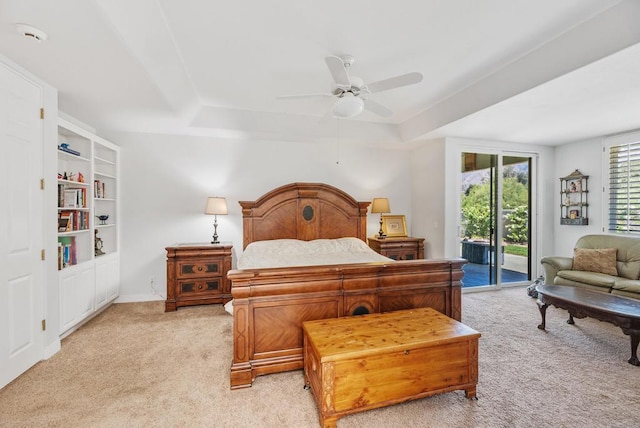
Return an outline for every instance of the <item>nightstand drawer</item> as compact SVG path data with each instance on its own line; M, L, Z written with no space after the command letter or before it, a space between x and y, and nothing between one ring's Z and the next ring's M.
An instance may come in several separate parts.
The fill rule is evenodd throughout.
M385 256L390 258L394 260L413 260L417 259L417 249L413 248L409 248L405 251L395 249L391 250L391 249L385 251Z
M210 293L219 290L220 286L221 279L205 279L201 280L181 280L177 281L178 285L178 294L182 296L193 295L204 293Z
M201 277L220 276L222 270L219 261L205 260L191 260L187 261L177 261L177 278L194 278Z
M378 237L370 237L368 241L370 248L379 253L394 260L407 260L424 259L424 238L400 237L396 237L381 239Z
M393 238L388 238L388 241L384 243L384 248L389 251L394 250L400 250L404 249L417 250L419 243L414 241L407 242L405 241L399 242L390 240Z

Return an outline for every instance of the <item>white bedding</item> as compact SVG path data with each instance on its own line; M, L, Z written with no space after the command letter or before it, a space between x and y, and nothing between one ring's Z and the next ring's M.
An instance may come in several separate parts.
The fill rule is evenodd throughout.
M394 261L377 253L367 246L365 242L356 238L339 238L337 239L321 239L310 241L287 239L260 241L253 242L246 247L237 264L238 269L319 265L373 262L392 262Z

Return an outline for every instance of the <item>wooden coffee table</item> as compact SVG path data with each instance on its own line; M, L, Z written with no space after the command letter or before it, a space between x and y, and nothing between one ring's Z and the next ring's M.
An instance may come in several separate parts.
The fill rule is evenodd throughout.
M475 398L478 378L478 340L480 333L450 318L431 308L418 308L393 312L303 322L304 346L304 369L306 385L312 390L319 410L321 423L324 428L335 427L338 418L344 415L455 390L465 390L466 398Z
M607 293L588 290L571 286L553 285L540 285L536 287L538 294L537 301L542 318L542 323L537 327L544 331L546 326L546 310L549 305L568 310L569 314L568 324L574 324L574 318L582 318L589 317L608 322L620 327L623 333L630 336L631 346L631 357L628 361L631 365L640 366L640 361L637 356L637 350L640 339L640 301L634 299L616 296Z

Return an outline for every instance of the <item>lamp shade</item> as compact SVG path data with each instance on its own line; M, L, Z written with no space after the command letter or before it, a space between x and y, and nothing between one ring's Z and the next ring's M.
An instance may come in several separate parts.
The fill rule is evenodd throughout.
M362 113L364 108L364 104L362 99L354 96L351 92L347 92L333 105L333 114L338 117L352 117Z
M227 206L225 198L219 197L208 197L205 209L205 214L214 215L227 215Z
M372 203L371 212L372 213L389 213L391 212L389 202L387 198L374 198Z

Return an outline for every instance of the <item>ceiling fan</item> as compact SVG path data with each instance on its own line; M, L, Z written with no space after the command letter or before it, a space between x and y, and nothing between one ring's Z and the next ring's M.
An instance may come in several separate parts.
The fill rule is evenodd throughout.
M421 82L423 78L422 73L414 72L400 75L368 84L365 84L361 78L349 75L349 70L355 61L354 57L349 55L341 56L326 56L325 61L337 87L330 93L288 95L277 97L283 99L291 98L324 97L337 97L331 112L335 117L346 118L353 117L361 113L365 109L383 117L390 116L394 113L386 107L370 99L368 95Z

